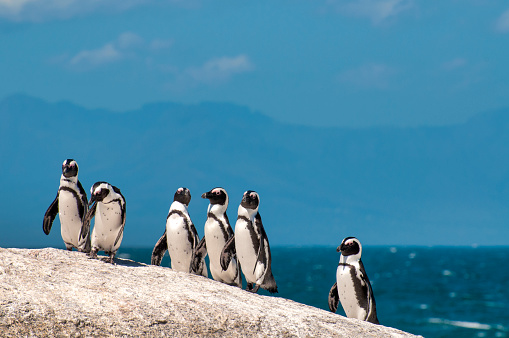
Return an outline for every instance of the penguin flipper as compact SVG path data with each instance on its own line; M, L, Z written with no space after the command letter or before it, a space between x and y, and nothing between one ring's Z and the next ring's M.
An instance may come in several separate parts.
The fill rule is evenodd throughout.
M82 220L82 226L80 230L79 239L79 241L88 237L89 237L90 231L90 226L91 218L94 217L95 213L96 206L94 203L94 205L90 211L86 213ZM94 213L89 217L89 212L90 212Z
M116 246L122 235L124 230L125 224L125 216L123 222L119 231L116 239L114 243L114 246Z
M200 262L199 258L197 263L198 264L196 270L194 267L194 262L196 255L195 249L199 244L200 243L198 234L196 229L193 223L191 222L190 221L189 225L191 241L192 248L192 252L189 269L189 273L195 273L193 274L203 275L203 266Z
M328 301L329 310L334 313L338 310L337 309L339 302L339 297L337 285L337 281L331 288L329 292Z
M116 246L122 235L124 230L126 218L126 205L124 196L122 195L120 191L117 187L113 186L113 190L121 196L122 198L120 202L121 210L121 219L122 223L116 239L114 243L114 246Z
M88 211L85 217L86 222L90 223L92 218L94 217L96 212L97 206L97 202L94 202L90 209Z
M364 282L366 286L366 295L367 303L368 309L367 307L366 321L376 324L379 324L376 311L376 304L371 284L364 267L362 260L359 260L360 272L360 277Z
M268 245L268 239L263 227L260 214L258 213L255 217L255 227L257 228L260 235L259 242L259 246L255 265L252 273L256 276L257 280L261 278L267 269L268 267L268 260L270 256L270 249Z
M59 211L58 204L59 192L57 192L57 195L45 213L43 220L43 230L46 235L49 235L52 225L53 222L55 218Z
M82 222L82 227L81 227L79 236L78 240L81 241L82 239L86 239L88 236L87 242L85 245L85 252L88 251L89 251L90 237L89 239L90 229L90 219L89 219L86 217L85 216Z
M83 187L79 179L77 184L80 195L81 201L80 199L81 204L79 208L79 212L80 218L82 221L88 210L88 204L86 192Z
M200 262L207 254L207 248L206 246L205 235L195 248L193 258L191 264L193 271L198 271L200 267Z
M191 221L189 225L193 238L193 249L196 248L199 243L199 237L196 228L192 222Z
M234 254L235 246L235 237L234 235L230 237L230 238L226 243L223 249L222 250L220 257L220 264L223 271L227 270L232 258Z
M86 234L89 233L91 220L95 215L97 207L97 202L95 202L92 206L88 211L82 223L82 227L80 231L80 235L79 237L80 239L85 238Z
M164 233L157 242L154 247L151 258L151 264L159 266L160 265L164 255L168 249L167 239L166 228L164 232Z
M261 218L259 212L255 217L255 224L260 234L260 243L258 252L257 259L253 272L255 275L257 281L256 283L271 293L278 293L277 284L271 270L271 255L268 237L264 229Z

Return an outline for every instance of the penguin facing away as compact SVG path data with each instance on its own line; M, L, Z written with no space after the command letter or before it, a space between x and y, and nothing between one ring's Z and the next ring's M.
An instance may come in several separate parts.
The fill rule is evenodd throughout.
M221 252L225 244L233 235L233 231L230 225L226 212L229 202L227 193L225 189L218 187L202 194L202 198L209 199L210 203L208 207L207 218L204 228L204 236L196 248L193 263L194 270L199 266L199 262L208 254L209 258L209 268L213 279L234 286L242 287L242 283L240 266L234 254L227 267L223 270L220 264L220 258Z
M78 178L78 165L76 161L72 159L66 159L62 165L62 174L60 180L60 185L54 200L48 208L44 216L43 223L43 230L46 235L49 235L54 220L57 214L59 215L61 227L61 235L67 250L74 248L81 252L90 252L90 233L86 233L80 234L88 209L87 195Z
M238 216L235 228L235 235L226 243L221 254L221 263L222 267L226 267L230 260L235 249L239 261L245 278L247 282L246 291L257 292L260 287L267 290L272 293L278 293L276 282L271 270L271 253L268 238L263 226L260 214L258 211L260 199L258 193L250 190L244 193L242 200L238 209ZM254 288L252 284L257 284Z
M208 277L206 264L204 258L199 260L198 269L194 270L191 263L193 262L195 249L199 242L198 234L194 225L192 222L188 212L188 208L191 198L190 190L182 186L174 193L174 200L170 207L166 222L165 232L158 241L153 250L151 260L151 264L159 266L165 253L168 249L171 261L171 268L175 270L201 275Z
M89 203L91 207L86 216L86 220L82 229L82 233L89 231L91 219L95 217L95 222L91 237L91 247L90 258L97 258L97 251L103 251L110 257L107 261L113 264L115 255L122 241L126 217L126 204L125 199L118 188L106 182L99 181L95 183L91 188L91 197Z
M354 318L370 322L375 324L379 324L376 311L376 304L371 285L361 260L362 248L360 241L354 237L346 237L337 249L341 254L336 276L336 282L329 291L329 308L331 312L336 312L339 302L340 302L348 318Z

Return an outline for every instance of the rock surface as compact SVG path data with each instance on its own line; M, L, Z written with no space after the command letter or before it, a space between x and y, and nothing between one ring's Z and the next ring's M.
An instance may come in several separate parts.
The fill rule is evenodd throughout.
M0 249L0 332L5 336L169 336L181 337L194 336L241 337L272 336L287 337L404 337L413 335L394 329L347 318L282 298L257 295L202 277L174 271L169 268L147 265L124 259L116 259L116 266L97 260L91 260L81 253L49 248L43 249Z

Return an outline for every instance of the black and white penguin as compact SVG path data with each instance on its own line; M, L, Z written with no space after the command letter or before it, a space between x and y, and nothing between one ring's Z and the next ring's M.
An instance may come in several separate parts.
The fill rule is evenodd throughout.
M47 210L44 216L43 223L43 230L46 235L49 235L54 220L57 214L59 214L61 229L61 235L68 251L74 248L81 252L90 252L90 233L84 233L80 237L80 232L88 210L87 195L78 178L78 166L76 161L72 159L66 159L62 165L62 174L60 180L60 185L56 197Z
M224 270L221 268L220 261L221 252L226 243L233 235L233 231L230 225L226 212L228 205L228 196L225 189L217 187L203 194L202 198L209 199L210 203L208 207L207 218L204 228L204 236L195 250L195 257L193 264L197 267L200 260L204 258L208 252L209 260L209 266L211 274L214 280L235 286L242 287L241 269L234 253L231 260Z
M346 237L337 249L341 255L336 275L336 282L331 289L329 293L329 310L336 313L339 300L348 318L354 318L370 322L375 324L379 324L376 311L376 304L371 285L361 260L362 248L360 241L354 237Z
M257 292L260 287L267 290L272 293L278 293L276 282L271 270L271 253L268 238L263 226L260 214L258 211L260 200L258 193L250 190L244 193L242 200L238 209L238 216L235 228L235 235L226 244L221 255L221 265L226 266L231 258L234 247L248 286L246 290L253 292ZM257 284L254 288L252 284Z
M199 242L198 234L194 225L192 222L188 212L188 208L191 198L190 190L182 186L174 193L174 200L170 207L166 222L165 232L158 241L153 250L151 260L151 264L159 266L165 253L168 249L171 261L171 268L175 270L201 275L208 277L206 264L204 257L199 261L198 270L196 271L192 268L192 264L195 249Z
M109 257L108 262L113 263L115 255L122 241L126 217L126 204L125 199L118 188L106 182L96 182L91 188L91 197L89 203L91 207L87 214L83 232L89 231L91 219L95 216L95 222L91 237L91 247L90 258L97 258L97 251L104 251Z

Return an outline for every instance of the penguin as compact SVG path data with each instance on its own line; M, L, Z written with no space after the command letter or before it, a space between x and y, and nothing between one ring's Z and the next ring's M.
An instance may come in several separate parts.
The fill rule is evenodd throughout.
M376 304L371 285L361 260L362 248L360 241L354 237L346 237L337 249L341 254L336 276L336 283L330 288L328 303L331 312L336 312L339 300L348 318L354 318L370 322L375 324L379 324L376 311Z
M241 270L238 262L235 253L232 254L232 258L228 265L223 270L220 264L220 257L222 249L226 243L233 235L233 231L230 225L226 212L229 202L227 193L225 189L218 187L203 193L201 197L210 201L207 212L207 218L204 228L204 236L198 245L195 251L195 257L193 261L194 269L198 267L200 260L204 258L208 252L209 258L209 264L210 272L214 280L242 288Z
M225 245L221 254L221 266L226 267L231 258L234 247L247 283L246 290L251 292L256 293L260 287L267 290L271 293L278 293L277 285L271 269L271 253L268 238L263 226L261 217L258 211L260 200L258 193L254 191L248 190L243 195L238 211L238 216L235 227L235 234ZM257 284L254 288L252 284Z
M120 190L116 187L106 182L99 181L95 183L91 188L91 197L89 203L90 208L88 212L82 229L82 233L89 231L91 219L95 217L95 222L91 237L91 251L89 255L92 258L97 258L97 252L101 250L105 252L109 257L106 261L113 264L116 253L122 241L126 217L126 204L125 199Z
M166 222L165 232L158 241L153 250L151 260L151 264L159 266L165 253L168 249L171 260L171 268L175 270L191 273L208 277L207 270L204 257L199 261L198 270L193 270L192 264L195 249L199 242L198 234L194 225L192 222L188 212L188 208L191 198L190 190L182 186L174 193L174 200L170 207Z
M54 200L48 208L43 219L43 230L46 235L49 235L54 220L57 214L59 214L61 229L61 235L67 250L71 251L74 248L81 252L90 253L91 242L90 241L90 233L86 233L80 234L85 217L88 210L87 195L78 178L78 165L76 161L72 159L66 159L62 165L62 174L60 180L60 185Z

